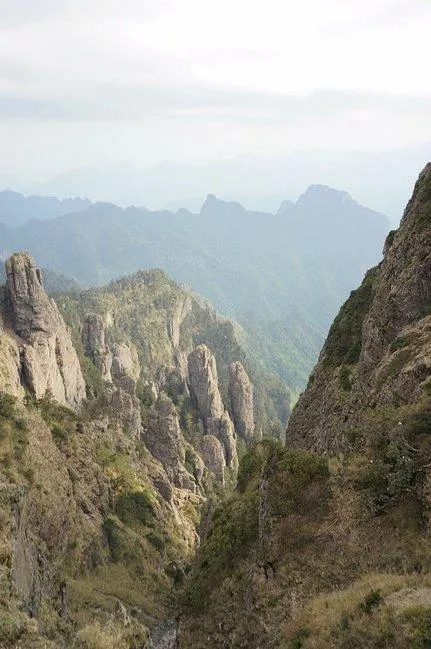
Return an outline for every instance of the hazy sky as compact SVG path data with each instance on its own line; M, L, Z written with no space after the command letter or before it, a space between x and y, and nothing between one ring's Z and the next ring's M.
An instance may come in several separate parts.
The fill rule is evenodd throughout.
M431 76L429 72L429 42L431 31L431 0L231 0L13 0L0 0L0 130L1 152L0 172L41 179L79 165L97 165L125 160L144 167L162 160L200 161L251 153L275 155L302 148L356 148L379 150L431 141Z

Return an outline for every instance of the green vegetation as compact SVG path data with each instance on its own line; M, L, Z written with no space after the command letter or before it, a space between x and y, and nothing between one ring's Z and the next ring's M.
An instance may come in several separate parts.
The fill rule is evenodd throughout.
M345 589L331 594L318 596L307 605L301 615L300 623L308 625L287 633L291 647L299 646L305 649L319 649L324 646L336 649L359 649L371 647L378 649L428 649L431 645L431 606L420 603L422 593L425 598L429 597L429 578L376 574L368 576ZM413 604L408 601L409 593L417 594L417 604ZM294 644L299 636L302 644ZM370 587L375 589L366 592Z
M350 372L349 366L345 365L343 365L340 370L339 378L340 380L340 384L343 390L348 392L349 391L350 391L352 387L351 383Z
M155 513L151 497L142 490L137 492L129 492L121 494L116 500L114 509L117 516L125 525L131 527L137 524L151 527L154 523L154 517Z
M352 292L348 301L344 304L334 322L329 332L325 347L324 363L326 367L331 368L344 364L348 365L355 364L358 360L360 355L362 344L362 325L371 303L373 285L378 273L378 266L367 273L360 288Z
M11 419L15 412L15 404L16 400L13 396L4 393L0 393L0 418L3 420Z
M394 352L405 347L409 344L407 340L403 336L396 338L392 343L390 347L390 352Z
M68 443L73 437L76 431L78 420L77 414L68 408L57 403L51 396L48 395L38 401L28 400L39 411L42 418L51 430L53 438L57 445L61 446Z
M300 629L295 633L290 642L290 649L302 649L304 646L305 641L308 637L310 633L308 629Z
M356 478L359 489L364 490L369 508L375 514L380 514L407 497L411 498L420 491L419 486L425 478L425 470L431 460L431 413L430 406L421 405L417 408L397 413L400 419L399 423L387 429L382 422L377 423L378 428L371 441L370 454Z
M92 400L103 394L104 384L100 372L91 360L85 357L81 339L82 324L86 313L99 313L106 322L107 344L133 342L139 353L141 375L137 388L137 395L141 402L144 423L154 398L150 385L162 374L166 377L165 390L177 407L183 419L183 425L193 438L193 424L191 420L186 424L185 420L190 407L184 384L177 369L173 340L181 350L188 350L202 343L206 343L216 357L221 393L227 407L228 365L234 361L241 361L249 373L255 389L255 410L257 425L267 436L282 436L290 412L291 392L280 378L267 372L263 364L250 352L247 336L242 328L229 319L220 317L209 303L179 286L159 270L140 272L132 276L122 278L101 289L91 289L76 295L57 296L56 301L72 331L74 344L78 352L87 386L87 396Z
M384 601L379 590L370 592L359 605L359 610L364 613L371 614L376 607L380 605Z
M259 506L261 495L261 481L264 473L268 481L267 492L269 516L280 525L291 516L324 515L326 498L329 494L328 485L329 471L326 459L311 453L290 450L273 440L265 440L255 445L245 455L240 464L237 490L233 496L217 508L213 516L212 527L200 550L190 575L186 581L183 598L185 609L200 613L208 604L210 593L217 588L233 573L237 575L238 580L246 582L240 563L249 560L250 554L258 541L260 521ZM290 543L298 539L302 531L298 529L298 535L293 534L289 539Z

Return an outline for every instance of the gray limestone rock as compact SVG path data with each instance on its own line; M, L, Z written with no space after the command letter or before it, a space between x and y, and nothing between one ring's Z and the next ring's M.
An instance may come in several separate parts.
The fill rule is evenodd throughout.
M238 467L235 430L229 415L225 409L220 393L218 382L218 378L215 358L207 346L202 344L192 351L188 358L188 366L190 390L191 394L195 399L203 424L205 434L216 437L223 445L226 465L236 471Z
M99 314L90 313L85 316L82 333L82 340L85 353L94 363L99 369L103 379L109 382L112 382L111 369L113 362L113 356L106 344L105 339L105 328L103 320Z
M235 428L236 432L249 444L253 441L255 433L254 414L253 391L253 386L243 366L240 362L234 362L229 365L229 373L230 377L229 386L229 394Z
M85 395L85 385L78 358L68 329L54 301L48 297L43 288L41 274L28 253L18 253L6 261L6 285L3 291L2 303L4 330L14 336L20 353L20 381L22 386L28 388L38 399L50 393L56 401L75 409L79 407Z
M220 441L213 435L205 435L202 440L201 445L201 453L206 466L223 485L224 483L224 476L225 460L223 447Z

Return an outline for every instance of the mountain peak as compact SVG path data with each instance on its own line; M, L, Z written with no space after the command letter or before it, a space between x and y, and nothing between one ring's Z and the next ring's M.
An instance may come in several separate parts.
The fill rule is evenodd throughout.
M298 198L298 204L304 203L309 204L313 204L317 201L320 202L322 201L337 204L351 202L355 202L349 193L345 191L335 189L325 185L314 184L309 186L305 192Z
M283 200L276 214L277 216L281 216L287 214L292 209L294 205L292 201L285 199L287 200Z
M247 212L247 211L241 204L234 201L226 201L217 198L214 194L210 193L207 197L201 209L201 214L207 214L211 215L216 209L218 214L223 212L231 214L234 212L243 214Z

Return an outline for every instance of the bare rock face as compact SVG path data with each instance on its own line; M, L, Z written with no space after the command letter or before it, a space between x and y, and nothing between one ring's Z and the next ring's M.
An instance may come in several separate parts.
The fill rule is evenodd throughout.
M335 320L306 390L292 413L286 435L287 443L323 452L336 453L348 447L349 431L366 430L365 417L379 407L399 408L419 404L431 386L431 164L428 164L420 175L398 231L390 234L384 248L384 259L378 267L368 272L361 287L353 292Z
M85 353L94 363L99 369L104 380L112 382L111 369L113 362L113 356L111 352L108 348L105 341L105 327L102 319L99 314L88 313L85 318L82 333L82 340Z
M127 344L123 343L114 345L112 349L112 374L116 379L120 380L125 377L128 377L136 383L139 378L141 370L137 351L133 344Z
M11 336L0 330L0 390L8 394L18 397L24 396L24 389L21 383L21 364L20 351L16 340Z
M206 466L214 475L217 480L224 484L224 475L225 459L223 446L219 440L214 435L206 435L202 438L201 449L202 456Z
M202 418L205 423L211 419L220 419L225 411L219 390L216 363L215 358L207 346L202 344L197 347L188 357L188 366L190 387L196 399L199 411Z
M131 438L136 440L139 436L142 426L139 401L135 395L129 391L125 390L121 387L112 385L107 387L103 394L103 400L106 407L110 409L117 419L122 425L125 431Z
M161 394L150 410L148 424L142 433L143 439L149 451L162 465L172 485L195 492L196 488L195 479L184 469L185 455L177 413L171 400L165 395Z
M49 298L43 289L40 271L35 266L34 262L28 253L21 253L12 256L6 263L6 271L7 279L2 298L3 322L4 330L15 338L20 357L20 386L27 387L38 399L50 393L56 401L75 409L79 407L85 395L85 385L77 355L72 343L70 334L54 301Z
M236 471L238 467L238 461L236 445L236 437L233 424L223 404L219 389L217 371L215 358L207 346L202 344L197 347L188 357L188 364L190 391L196 401L206 434L216 437L223 444L226 466L231 467Z
M230 377L229 386L229 394L232 410L235 429L240 436L249 444L253 441L255 434L254 414L253 393L253 386L243 366L240 362L234 362L229 365L229 373Z

